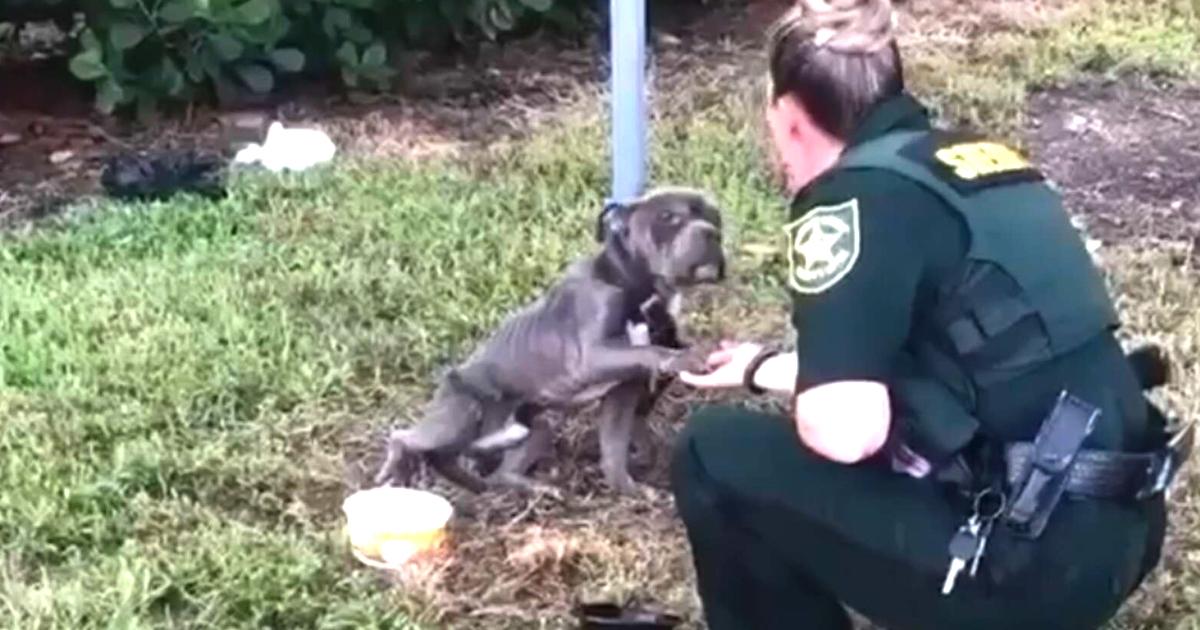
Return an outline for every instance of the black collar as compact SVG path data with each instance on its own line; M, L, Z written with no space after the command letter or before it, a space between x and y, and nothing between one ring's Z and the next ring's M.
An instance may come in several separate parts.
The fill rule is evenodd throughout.
M634 260L621 238L613 233L607 237L605 248L597 258L595 265L601 279L620 288L622 292L629 294L635 304L641 304L656 292L656 281L645 264Z

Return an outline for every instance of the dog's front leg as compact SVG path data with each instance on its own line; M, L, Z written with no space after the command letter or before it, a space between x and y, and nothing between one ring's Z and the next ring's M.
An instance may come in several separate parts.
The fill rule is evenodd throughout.
M631 444L631 452L637 453L640 461L647 462L653 462L653 443L652 436L649 426L649 417L661 392L662 385L655 387L643 386L641 392L641 399L634 415Z
M638 424L643 421L638 412L639 402L646 391L643 382L635 380L623 383L612 390L603 398L599 412L599 438L601 454L601 467L607 483L619 493L631 493L639 489L646 494L652 494L633 481L628 470L628 464L631 442Z
M575 384L582 389L609 383L622 383L656 378L664 374L672 374L685 370L700 372L707 370L705 363L687 351L655 346L635 346L608 343L594 347L585 353L583 363L575 379Z

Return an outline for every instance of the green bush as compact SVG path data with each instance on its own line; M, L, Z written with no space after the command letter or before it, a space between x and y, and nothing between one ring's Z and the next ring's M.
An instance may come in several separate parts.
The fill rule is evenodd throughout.
M550 20L560 23L576 19L586 0L0 0L4 14L82 11L86 20L69 63L72 75L95 86L95 107L104 114L135 107L139 114L153 114L164 101L185 102L214 97L223 103L258 98L273 92L281 77L304 72L318 76L334 72L345 86L358 89L387 88L397 74L396 57L399 50L437 47L481 37L489 39Z

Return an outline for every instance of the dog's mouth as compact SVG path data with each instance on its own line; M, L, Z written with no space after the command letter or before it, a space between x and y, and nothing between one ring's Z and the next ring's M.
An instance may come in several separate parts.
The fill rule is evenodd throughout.
M685 277L679 279L681 285L720 283L725 277L725 264L718 262L716 263L697 264L691 267Z
M724 279L724 265L720 264L708 264L695 267L692 275L698 282L716 282Z

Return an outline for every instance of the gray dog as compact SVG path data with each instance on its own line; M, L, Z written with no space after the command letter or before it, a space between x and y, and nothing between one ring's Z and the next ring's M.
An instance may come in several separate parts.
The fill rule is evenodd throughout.
M549 447L550 429L543 416L548 411L567 413L599 399L601 466L607 482L620 493L636 488L626 467L633 432L644 435L644 417L657 393L658 379L685 370L704 371L703 360L690 355L676 337L675 318L678 314L681 289L725 279L721 213L704 194L686 189L659 189L627 204L608 206L598 219L597 238L604 246L597 254L572 264L562 279L531 304L508 318L466 361L449 371L441 380L420 424L390 433L386 458L375 479L377 484L399 483L405 453L417 454L448 479L476 493L500 486L559 493L526 477L526 469ZM503 451L503 459L486 481L458 466L460 455L485 456Z

